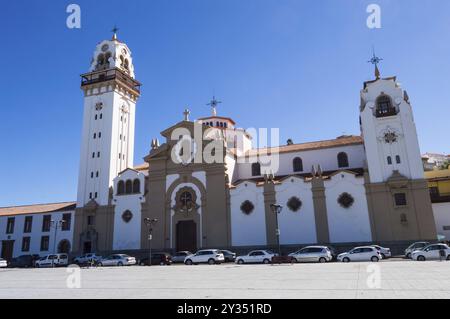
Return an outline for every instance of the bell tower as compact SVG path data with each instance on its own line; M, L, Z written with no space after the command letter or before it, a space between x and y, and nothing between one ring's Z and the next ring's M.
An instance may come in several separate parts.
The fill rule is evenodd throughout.
M112 39L100 42L95 49L88 73L81 75L81 88L84 93L84 108L81 151L78 185L77 207L83 207L88 203L93 201L100 206L108 205L110 189L113 180L120 172L133 165L134 146L135 113L136 103L140 95L140 84L135 78L134 69L131 52L126 44L118 40L115 27Z
M361 131L363 137L368 171L366 175L366 192L371 223L373 241L436 240L436 229L427 182L424 178L424 173L413 111L408 94L401 87L395 77L381 78L378 66L380 59L374 55L371 61L375 66L375 80L365 82L361 95L360 117Z

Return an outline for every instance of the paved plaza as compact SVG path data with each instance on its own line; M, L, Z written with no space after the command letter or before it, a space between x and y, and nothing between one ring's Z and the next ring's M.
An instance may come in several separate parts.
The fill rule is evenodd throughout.
M405 260L390 260L377 263L350 263L263 265L238 265L232 264L188 266L181 265L142 267L140 266L73 270L64 268L52 269L0 269L0 298L153 298L171 299L176 298L188 299L199 298L236 298L240 299L257 298L384 298L450 298L450 262L440 261L416 262Z

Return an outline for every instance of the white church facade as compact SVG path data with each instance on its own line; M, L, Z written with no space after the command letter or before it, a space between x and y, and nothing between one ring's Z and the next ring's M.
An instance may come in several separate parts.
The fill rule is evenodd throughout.
M73 217L71 252L75 254L94 252L103 254L113 252L143 252L149 248L148 227L144 220L157 220L152 227L152 245L154 249L169 251L215 248L245 249L251 247L276 247L278 231L281 246L297 246L316 243L338 245L374 242L399 244L417 240L435 240L437 235L428 187L424 175L417 134L409 98L394 77L381 78L377 68L375 80L364 83L359 107L361 136L341 136L335 139L298 144L290 143L277 147L253 148L251 133L238 127L233 119L217 115L217 100L212 100L212 116L191 120L186 109L184 119L161 132L161 141L154 139L142 165L133 165L136 106L140 95L140 84L136 79L130 49L114 35L113 39L100 42L96 47L89 72L82 75L81 87L84 94L84 112L77 201ZM284 207L278 215L273 211L274 204Z

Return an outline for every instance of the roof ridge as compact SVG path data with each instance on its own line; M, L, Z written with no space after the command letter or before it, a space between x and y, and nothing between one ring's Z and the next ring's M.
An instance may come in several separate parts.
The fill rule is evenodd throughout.
M26 205L10 206L0 206L0 209L17 208L23 207L40 206L48 205L65 204L74 204L77 202L75 201L65 201L61 202L52 202L48 203L30 204Z

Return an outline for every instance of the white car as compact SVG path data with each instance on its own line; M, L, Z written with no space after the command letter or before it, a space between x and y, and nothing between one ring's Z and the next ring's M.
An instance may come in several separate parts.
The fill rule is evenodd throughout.
M343 253L338 255L337 258L338 261L346 262L350 262L357 261L355 262L364 261L368 261L377 262L382 259L381 253L374 247L370 246L363 246L361 247L356 247L349 251L350 252Z
M6 260L0 258L0 268L6 268L8 265Z
M75 258L73 259L74 263L79 264L84 264L93 261L100 261L102 258L102 256L99 256L94 253L89 253Z
M375 247L380 253L383 259L387 259L391 257L392 257L391 250L388 248L383 247L378 245L372 245L372 247Z
M332 256L331 252L328 247L322 246L309 246L303 248L296 252L289 254L289 256L293 257L296 262L318 262L323 263L328 262L332 260Z
M411 258L414 260L420 261L431 260L438 260L442 258L443 259L450 260L450 248L448 245L444 244L430 244L422 249L413 251L411 254ZM441 251L446 256L441 256Z
M412 252L416 250L420 250L429 245L431 243L427 242L416 242L412 244L407 248L405 250L405 257L410 260Z
M190 255L185 258L184 262L187 266L188 265L203 263L207 263L211 265L215 264L219 264L225 261L224 255L216 249L210 249L206 250L200 250L195 253Z
M267 264L271 263L273 257L278 255L273 252L269 250L255 250L250 252L246 255L236 257L236 261L234 261L238 264L251 263L262 263Z
M100 260L98 265L101 266L127 266L134 265L136 264L136 260L135 258L125 254L114 254Z
M49 267L56 267L67 266L68 264L68 255L66 254L50 254L52 255L47 255L39 259L35 262L35 266L36 268Z

